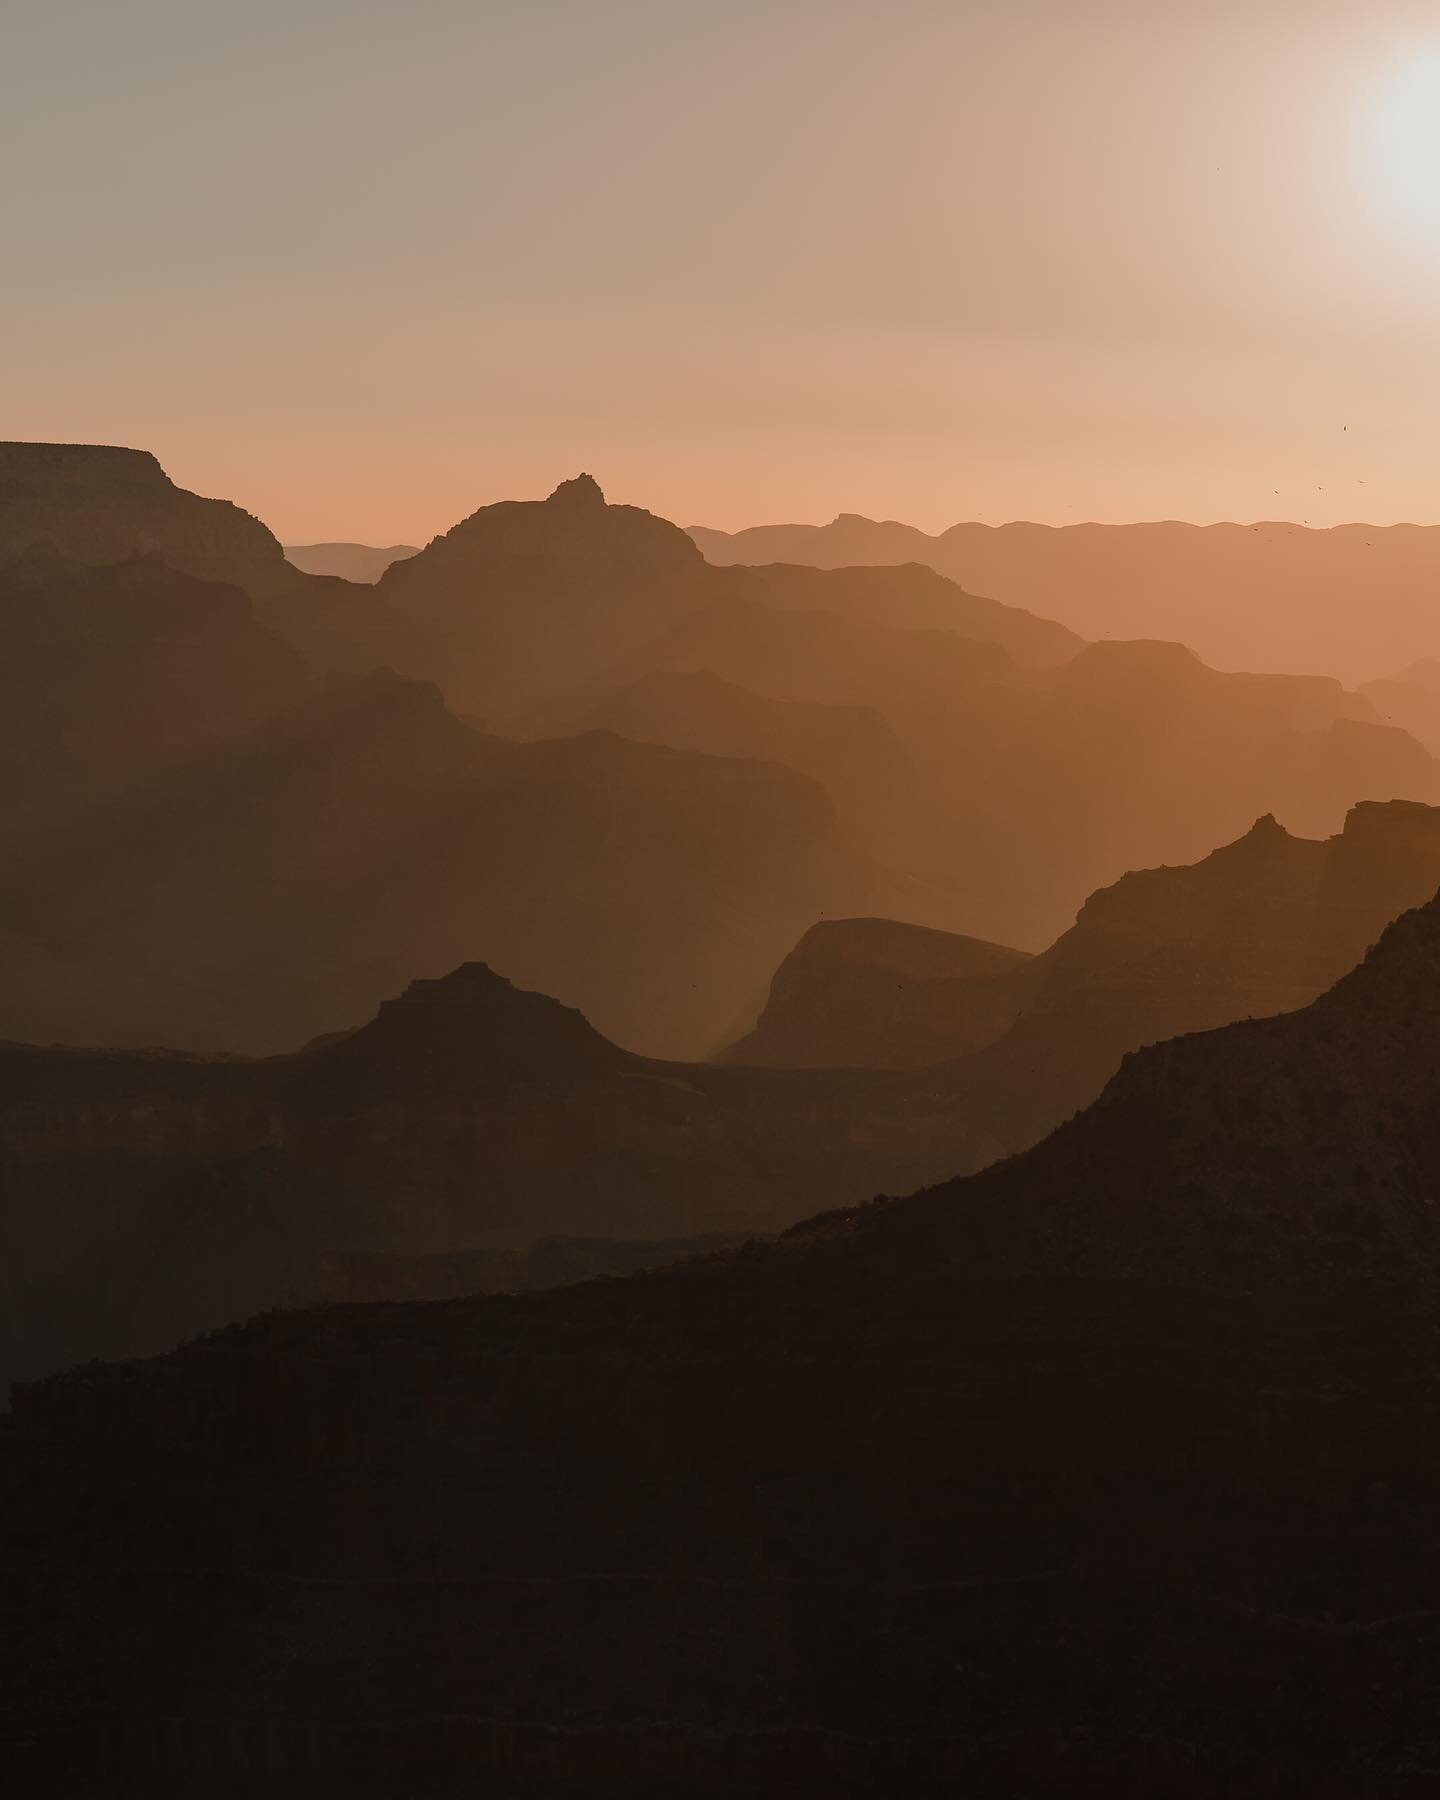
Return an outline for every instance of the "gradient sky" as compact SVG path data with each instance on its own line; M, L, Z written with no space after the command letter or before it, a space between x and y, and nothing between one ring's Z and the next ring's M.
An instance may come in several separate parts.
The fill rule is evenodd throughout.
M0 431L10 437L121 442L152 448L183 485L239 499L287 539L423 540L486 500L542 492L583 465L618 499L721 527L858 510L937 528L961 518L1440 519L1440 4L1097 0L726 0L5 0L0 28Z

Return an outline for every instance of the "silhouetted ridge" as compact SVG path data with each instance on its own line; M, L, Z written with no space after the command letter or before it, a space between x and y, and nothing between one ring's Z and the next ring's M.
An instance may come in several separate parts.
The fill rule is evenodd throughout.
M522 990L481 962L469 962L440 978L412 982L400 997L381 1003L377 1018L326 1052L333 1073L347 1079L368 1065L383 1072L386 1081L407 1086L466 1086L504 1076L560 1080L570 1071L624 1064L628 1056L591 1027L583 1014L542 993Z
M1035 607L1092 640L1161 637L1191 644L1207 663L1218 667L1323 672L1354 684L1434 648L1434 592L1440 572L1440 530L1433 526L1349 524L1315 531L1283 520L1195 525L1170 521L1122 525L958 524L935 537L903 524L844 513L826 525L766 525L732 534L700 528L691 530L709 560L719 565L788 562L830 568L854 563L897 564L915 561L1011 605ZM1385 687L1418 687L1424 679L1413 662ZM1303 624L1293 608L1275 603L1278 595L1303 596Z
M586 508L603 507L606 503L604 494L597 481L586 471L574 477L560 483L548 497L547 504L553 506Z
M391 565L380 578L380 588L408 596L424 592L438 572L490 565L494 579L529 583L537 593L544 593L558 564L567 567L567 579L602 589L619 565L635 576L682 572L692 577L706 566L699 550L681 529L640 507L609 503L594 477L583 473L558 485L545 500L503 500L477 509L414 556ZM490 609L507 597L503 592L476 593L475 599ZM593 559L594 566L579 571L572 566L582 559Z
M307 574L338 577L350 582L372 585L391 563L405 559L418 553L418 546L403 544L380 547L341 541L302 545L288 544L284 546L284 554L289 562Z
M172 484L152 452L127 447L86 444L0 442L0 494L13 484L18 486L40 473L57 485L72 482L83 490L96 483L114 487L125 486L166 488Z
M1 1520L20 1627L7 1635L9 1736L83 1793L134 1767L138 1792L213 1785L242 1755L329 1791L381 1796L406 1791L421 1753L438 1794L533 1775L546 1794L901 1794L1402 1797L1429 1792L1440 1681L1435 1196L1440 1180L1440 899L1394 923L1362 966L1304 1012L1198 1035L1134 1054L1099 1102L1026 1155L966 1182L820 1219L780 1239L648 1275L525 1297L273 1314L149 1364L81 1369L18 1394ZM99 1688L97 1646L129 1649Z

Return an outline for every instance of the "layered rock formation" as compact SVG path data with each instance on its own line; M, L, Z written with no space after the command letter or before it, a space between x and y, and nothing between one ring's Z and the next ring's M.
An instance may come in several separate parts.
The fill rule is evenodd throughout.
M768 1247L530 1298L313 1311L264 1319L150 1365L78 1372L24 1393L2 1453L11 1632L7 1736L57 1787L123 1779L232 1788L265 1777L363 1793L469 1791L483 1781L555 1793L900 1792L1414 1795L1430 1782L1440 1684L1440 1409L1436 1350L1440 904L1393 925L1364 965L1306 1011L1189 1038L1131 1058L1098 1104L1023 1159L915 1199L826 1217Z

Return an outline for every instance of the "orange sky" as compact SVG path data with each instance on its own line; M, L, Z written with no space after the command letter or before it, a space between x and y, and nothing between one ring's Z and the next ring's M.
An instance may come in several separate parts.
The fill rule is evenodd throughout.
M606 0L475 6L458 0L255 0L245 9L181 0L74 8L11 0L0 88L5 434L145 445L187 486L239 499L289 540L421 541L488 499L542 492L583 465L610 491L683 521L727 526L856 510L938 528L959 518L1440 519L1440 126L1440 13L1425 5L1013 0L1013 4Z

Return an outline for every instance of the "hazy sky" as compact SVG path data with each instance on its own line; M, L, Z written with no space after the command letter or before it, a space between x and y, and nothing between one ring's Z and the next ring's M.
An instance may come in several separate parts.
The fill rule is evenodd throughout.
M618 498L715 526L866 511L936 528L960 518L1440 519L1440 2L1088 0L404 0L4 0L0 12L0 435L143 444L186 486L239 499L290 539L422 540L486 500L543 491L584 465Z

